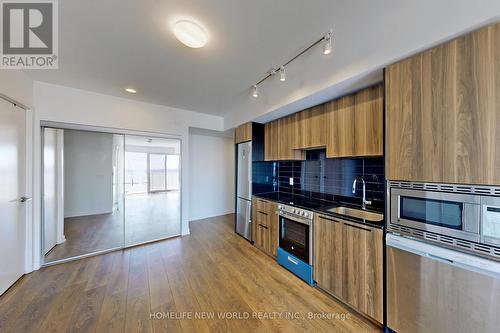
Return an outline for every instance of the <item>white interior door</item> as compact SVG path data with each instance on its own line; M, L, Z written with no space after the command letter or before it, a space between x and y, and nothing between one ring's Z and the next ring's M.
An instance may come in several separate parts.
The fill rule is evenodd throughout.
M26 184L26 111L0 98L0 294L4 293L16 280L24 274L25 248L26 204L22 198L25 194Z

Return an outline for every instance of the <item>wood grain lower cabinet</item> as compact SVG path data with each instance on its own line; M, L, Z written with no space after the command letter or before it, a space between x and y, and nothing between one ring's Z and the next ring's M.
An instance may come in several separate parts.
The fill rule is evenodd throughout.
M314 278L319 286L363 313L382 323L383 319L383 230L336 218L318 215L315 220L314 235L315 256L314 261Z
M277 256L278 240L278 215L276 214L277 208L277 204L273 202L254 197L252 201L253 206L252 211L252 228L254 245L271 256Z
M343 278L342 269L343 261L342 257L343 241L343 226L340 220L329 217L318 215L315 220L314 225L314 277L318 285L336 295L342 295L342 289L343 285L342 276Z

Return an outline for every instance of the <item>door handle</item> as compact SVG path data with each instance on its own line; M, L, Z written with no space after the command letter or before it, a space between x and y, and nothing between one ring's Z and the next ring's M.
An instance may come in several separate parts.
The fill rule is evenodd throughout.
M33 200L31 199L33 198L29 197L22 196L19 200L19 202L23 203Z

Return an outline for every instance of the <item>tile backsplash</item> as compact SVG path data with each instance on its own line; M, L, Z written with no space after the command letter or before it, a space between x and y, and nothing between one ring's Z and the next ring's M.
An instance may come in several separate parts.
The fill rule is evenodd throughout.
M385 196L384 169L384 157L366 158L338 158L332 159L326 158L326 153L324 149L307 151L306 160L302 161L258 162L253 162L254 193L277 191L316 197L327 200L334 200L334 196L339 196L354 200L362 198L362 184L358 184L355 195L351 192L354 179L358 176L363 176L366 182L366 190L367 200L374 200L376 204L383 206Z

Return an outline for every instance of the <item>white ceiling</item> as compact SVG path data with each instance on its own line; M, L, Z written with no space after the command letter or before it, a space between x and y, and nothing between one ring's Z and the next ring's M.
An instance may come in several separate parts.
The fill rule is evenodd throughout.
M286 113L332 98L348 90L353 90L381 79L382 66L417 50L500 16L500 0L423 0L410 2L397 0L359 0L355 1L327 0L238 0L193 0L187 1L159 0L65 0L59 2L59 70L27 71L34 79L77 88L200 112L223 116L232 124L259 116L263 120L268 120L264 114L277 110ZM250 87L273 66L281 64L327 32L331 27L335 31L334 54L323 57L320 48L312 50L291 64L287 72L288 78L284 84L277 80L267 81L261 86L261 95L257 101L250 96ZM202 49L190 49L178 42L169 28L170 21L183 17L193 17L204 25L209 32L209 43ZM139 92L133 96L123 91L126 86L134 88Z

